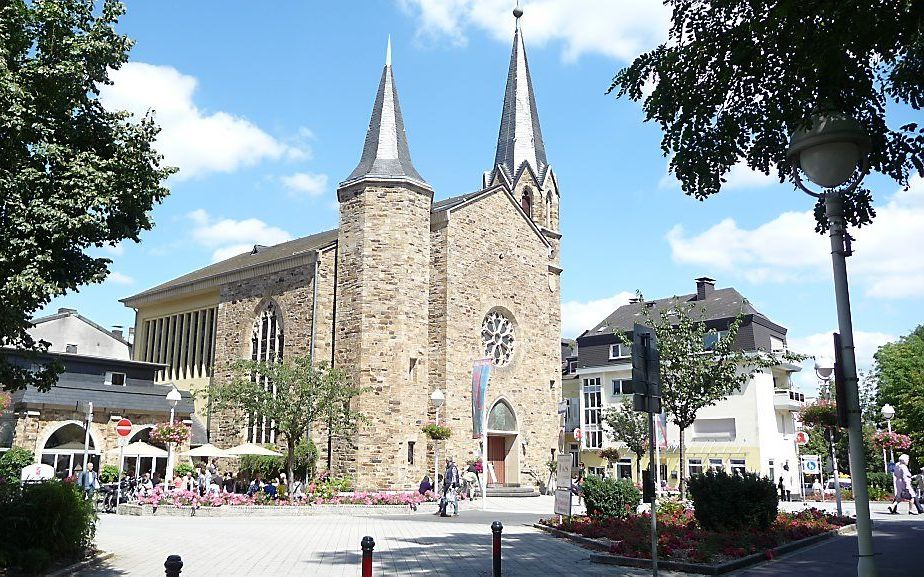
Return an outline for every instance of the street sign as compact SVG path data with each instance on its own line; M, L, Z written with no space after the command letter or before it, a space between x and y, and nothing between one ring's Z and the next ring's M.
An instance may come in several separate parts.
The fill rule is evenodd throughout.
M558 408L557 413L560 415L566 415L568 411L568 402L569 401L563 400L558 403Z
M128 437L131 433L132 428L132 424L130 420L122 418L116 425L116 431L120 437Z
M580 441L582 437L582 432L580 428L575 428L573 432L573 436L576 441Z
M814 475L819 474L821 469L820 464L820 460L818 455L801 455L802 469L804 474L810 474Z
M795 433L795 442L799 445L806 445L809 440L809 436L807 432L803 431L799 431Z
M50 465L44 464L33 464L25 467L21 470L21 480L25 482L32 481L41 481L51 479L54 477L55 470Z
M571 515L572 498L571 485L571 479L572 457L570 454L559 454L557 457L556 480L556 486L554 508L554 513L560 515Z
M129 437L125 436L119 436L118 439L118 446L120 447L124 447L128 445L129 443Z

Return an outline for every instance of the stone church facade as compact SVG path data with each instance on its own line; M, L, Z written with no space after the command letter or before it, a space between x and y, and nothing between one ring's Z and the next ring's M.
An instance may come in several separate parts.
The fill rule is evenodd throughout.
M437 388L446 394L439 421L452 428L452 438L441 443L440 454L464 463L480 451L480 440L472 438L471 386L473 361L488 356L493 364L488 393L488 456L498 485L534 485L547 478L546 464L558 447L560 380L559 193L556 178L547 160L521 31L517 29L514 38L494 165L482 177L481 190L435 201L433 190L412 164L388 51L359 165L338 187L339 228L239 255L179 277L122 301L136 310L135 359L168 365L158 377L197 391L230 377L229 364L240 358L263 359L301 355L343 368L365 391L354 403L369 420L353 437L332 443L330 459L336 471L353 476L359 489L409 489L433 468L433 447L421 430L421 423L435 418L429 397ZM245 415L211 414L205 401L198 401L196 417L207 425L210 441L224 447L245 441L276 443L270 423ZM324 468L329 455L326 433L320 428L312 432Z

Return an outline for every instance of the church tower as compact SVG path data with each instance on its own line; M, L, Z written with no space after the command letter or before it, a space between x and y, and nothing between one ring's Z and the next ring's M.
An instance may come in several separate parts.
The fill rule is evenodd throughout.
M559 212L560 196L556 177L547 159L539 119L538 111L520 23L523 11L518 8L514 10L516 25L508 72L495 158L493 169L483 173L483 188L503 183L522 208L554 246L556 262L560 236Z
M335 359L338 366L350 374L355 385L365 389L354 407L369 418L333 459L340 471L357 479L357 489L388 488L409 488L419 481L425 471L424 439L417 421L426 415L429 395L427 384L427 335L430 258L430 218L433 190L414 168L410 156L391 64L391 39L359 165L337 189L340 206L336 292L336 330ZM415 444L419 449L416 459L409 454Z

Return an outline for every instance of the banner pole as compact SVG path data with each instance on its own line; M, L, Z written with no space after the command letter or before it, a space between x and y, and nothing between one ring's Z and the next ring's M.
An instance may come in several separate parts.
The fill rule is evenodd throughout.
M120 503L121 497L121 482L123 473L124 455L124 445L120 437L119 466L119 472L117 480L117 489L116 510L116 514L118 514L118 508Z

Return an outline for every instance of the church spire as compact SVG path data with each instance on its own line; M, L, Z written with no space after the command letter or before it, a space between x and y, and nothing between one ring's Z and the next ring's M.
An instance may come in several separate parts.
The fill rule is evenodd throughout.
M517 23L515 32L508 74L495 160L495 167L500 167L511 181L515 180L525 165L529 165L537 178L543 178L545 171L548 166L526 54L518 19L524 14L519 7L513 12Z
M360 161L351 174L340 184L341 188L366 180L408 182L415 184L428 190L432 190L428 183L416 171L411 160L397 92L391 66L391 41L389 36L386 52L386 61L378 89Z

